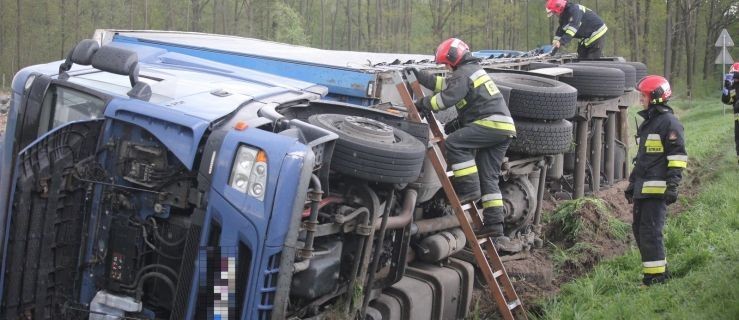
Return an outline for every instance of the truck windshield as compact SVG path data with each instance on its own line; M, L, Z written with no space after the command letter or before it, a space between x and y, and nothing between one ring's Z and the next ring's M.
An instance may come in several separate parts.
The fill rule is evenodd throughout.
M73 121L97 119L103 116L105 101L97 97L72 89L60 86L52 85L47 92L44 99L40 116L39 127L39 136L54 128Z

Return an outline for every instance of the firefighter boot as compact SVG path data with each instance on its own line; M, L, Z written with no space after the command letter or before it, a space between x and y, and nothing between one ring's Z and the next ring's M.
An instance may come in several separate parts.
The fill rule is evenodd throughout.
M504 234L503 222L504 218L504 212L503 207L491 207L483 209L483 227L477 231L477 237L491 237L495 238L503 236Z
M671 275L668 269L666 268L664 273L654 274L644 274L642 282L642 286L645 287L650 286L654 284L660 284L664 283L671 278Z
M481 193L479 177L476 173L460 177L455 177L453 181L453 186L456 192L459 199L460 203L464 204L469 202L476 201L481 198Z
M662 284L666 282L669 277L669 275L666 271L665 273L655 274L644 274L642 282L644 287L645 286L650 286L656 284Z

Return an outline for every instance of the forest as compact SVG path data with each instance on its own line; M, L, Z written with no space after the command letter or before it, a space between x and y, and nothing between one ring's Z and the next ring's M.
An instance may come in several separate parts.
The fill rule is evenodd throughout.
M0 76L4 87L9 86L13 74L24 66L61 59L79 40L91 37L96 28L170 30L215 33L257 38L327 49L386 52L431 54L439 41L452 36L465 40L473 49L510 49L526 51L550 42L557 23L556 17L546 18L543 0L158 0L0 0ZM609 26L605 54L647 63L651 73L664 74L683 91L686 97L718 89L721 69L713 63L720 50L714 44L721 30L726 28L735 39L739 38L739 0L584 0L578 2L596 11ZM575 53L577 45L573 43L564 50Z

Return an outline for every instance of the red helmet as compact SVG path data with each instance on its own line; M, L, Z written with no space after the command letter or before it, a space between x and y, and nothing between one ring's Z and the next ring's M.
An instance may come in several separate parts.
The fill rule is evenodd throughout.
M441 43L437 48L435 54L435 59L436 63L448 65L452 67L456 67L462 59L465 53L469 52L469 47L466 43L459 39L455 38L449 38Z
M551 16L552 14L561 15L567 3L567 0L547 0L545 7L546 7L547 12L548 16Z
M737 63L734 63L731 67L729 71L730 73L735 72L739 72L739 62L735 62Z
M643 96L647 98L650 104L656 104L665 102L669 100L672 94L670 85L668 81L664 77L656 75L650 75L645 77L640 80L637 86L637 90L641 92Z

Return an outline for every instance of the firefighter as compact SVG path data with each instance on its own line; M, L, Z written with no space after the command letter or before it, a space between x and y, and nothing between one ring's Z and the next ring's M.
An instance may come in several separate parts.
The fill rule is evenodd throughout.
M557 15L559 18L559 25L552 43L555 50L567 45L573 38L580 39L577 52L580 59L597 59L601 57L604 44L605 44L605 34L608 29L603 20L592 10L582 5L577 4L567 0L547 0L545 5L548 16Z
M736 96L739 91L739 62L732 64L728 74L725 75L724 86L722 93L722 103L729 105L733 105L733 109L735 129L735 144L738 164L739 162L739 97Z
M457 125L447 125L446 156L454 174L453 185L462 203L473 202L481 199L483 210L483 227L477 231L477 235L493 237L500 250L511 240L504 236L503 224L504 220L504 208L502 195L498 184L501 167L507 148L516 134L514 122L502 94L477 59L470 53L468 45L456 38L451 38L442 42L435 51L435 63L443 64L452 71L448 78L437 76L411 68L421 85L433 90L435 94L416 101L419 110L436 112L451 107L456 108L458 116L452 123ZM459 128L452 132L454 127Z
M629 178L629 184L624 194L628 202L633 204L633 232L641 255L643 270L643 285L647 286L658 283L663 283L669 276L665 254L662 231L664 226L668 205L677 201L679 184L682 178L682 170L686 168L688 159L684 143L683 127L674 115L672 109L665 104L671 97L671 86L664 77L651 75L642 79L637 86L637 90L641 93L640 100L644 109L638 113L644 120L637 130L637 154L634 160L634 168Z

